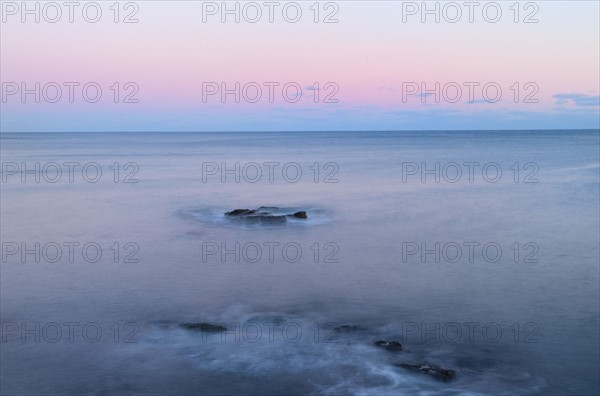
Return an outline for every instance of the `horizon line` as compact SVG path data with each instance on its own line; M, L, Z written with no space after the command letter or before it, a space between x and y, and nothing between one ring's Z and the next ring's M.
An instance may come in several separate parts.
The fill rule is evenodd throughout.
M347 133L356 132L513 132L560 131L600 131L600 128L576 128L568 129L564 128L544 129L537 128L533 129L405 129L399 129L355 130L227 130L221 131L217 130L197 131L183 131L173 130L151 131L136 130L134 131L118 131L114 130L98 131L0 131L0 134L7 133L308 133L331 132Z

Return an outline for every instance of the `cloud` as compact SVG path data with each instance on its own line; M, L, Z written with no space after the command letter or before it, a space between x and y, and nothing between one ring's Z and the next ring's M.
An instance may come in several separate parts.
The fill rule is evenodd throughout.
M562 93L553 95L553 98L557 99L556 104L559 106L571 105L580 106L600 106L600 96L597 95L595 96L578 93Z

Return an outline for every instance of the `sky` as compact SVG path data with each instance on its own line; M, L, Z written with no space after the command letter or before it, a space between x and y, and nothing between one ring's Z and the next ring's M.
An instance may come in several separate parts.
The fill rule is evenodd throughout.
M247 2L155 1L41 2L1 1L0 76L2 87L0 131L7 132L98 131L203 131L537 129L599 128L600 118L600 10L598 1L459 1L455 2L355 1L265 1Z

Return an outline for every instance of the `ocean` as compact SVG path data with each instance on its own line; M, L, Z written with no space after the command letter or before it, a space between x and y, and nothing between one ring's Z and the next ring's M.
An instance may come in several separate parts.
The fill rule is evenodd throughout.
M1 393L15 395L185 394L450 395L591 395L599 393L600 132L596 130L520 131L156 133L2 133L0 137L2 164L0 203L2 252L0 269L1 347ZM259 209L281 217L304 210L308 218L284 217L282 221L253 221L223 214L236 209ZM455 378L447 382L398 364L430 365L455 371ZM181 327L181 323L220 323L227 331L203 332ZM379 340L401 342L403 351L388 351L373 344Z

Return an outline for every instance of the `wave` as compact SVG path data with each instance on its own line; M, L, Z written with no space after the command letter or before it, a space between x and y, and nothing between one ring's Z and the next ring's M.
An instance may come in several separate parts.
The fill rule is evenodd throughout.
M150 324L140 342L159 356L173 355L201 373L232 378L255 378L284 379L289 382L293 395L294 381L300 380L309 387L312 394L338 395L451 394L479 395L486 394L533 394L542 391L545 382L528 372L517 362L497 356L490 356L486 347L461 350L461 346L414 344L408 343L400 353L392 353L373 346L375 340L394 337L389 325L371 327L368 323L348 324L332 323L320 314L311 312L293 313L266 310L256 312L246 305L230 307L219 313L206 314L201 318L193 315L173 321ZM423 360L444 367L451 367L457 371L457 378L450 383L441 382L421 373L414 373L395 366L395 363L417 362ZM225 325L228 331L221 333L205 333L190 331L180 327L179 322L206 320ZM269 382L265 382L264 394L269 394ZM481 364L484 359L493 363Z

